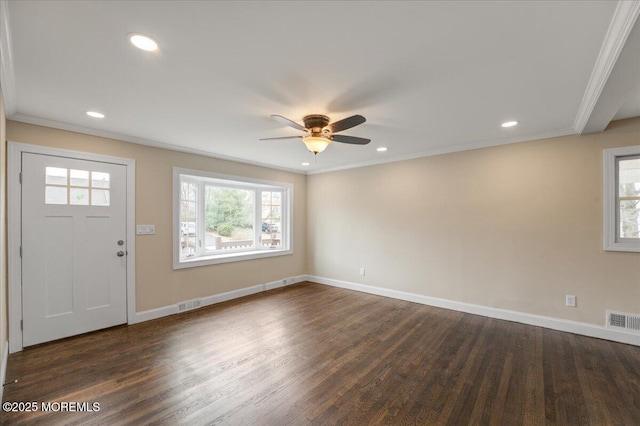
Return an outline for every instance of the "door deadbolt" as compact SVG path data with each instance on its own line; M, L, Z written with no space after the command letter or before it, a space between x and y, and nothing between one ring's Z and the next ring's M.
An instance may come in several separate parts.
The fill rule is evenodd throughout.
M124 241L122 240L118 240L117 244L120 246L124 245Z
M124 251L118 251L117 254L118 257L123 257L125 255Z

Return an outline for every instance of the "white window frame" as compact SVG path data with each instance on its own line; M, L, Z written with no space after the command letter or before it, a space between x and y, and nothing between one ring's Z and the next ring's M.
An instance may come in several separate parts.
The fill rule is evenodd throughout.
M179 269L278 256L293 254L293 184L280 182L269 181L197 170L173 167L173 269ZM270 190L282 193L281 224L281 246L276 248L260 247L254 236L254 247L247 249L226 250L222 253L208 254L204 253L204 248L199 249L199 256L181 260L180 251L181 238L180 233L180 205L181 183L183 177L188 181L192 176L200 183L199 192L204 193L204 180L208 180L216 186L220 186L241 189L264 190ZM204 220L203 215L199 213L196 225L197 229L204 228ZM254 205L255 213L254 223L259 224L261 223L258 205Z
M618 206L619 202L618 197L618 161L623 157L636 156L640 155L640 145L627 147L607 149L603 151L604 205L604 242L603 246L605 251L613 251L640 252L640 238L623 238L619 237L619 210Z

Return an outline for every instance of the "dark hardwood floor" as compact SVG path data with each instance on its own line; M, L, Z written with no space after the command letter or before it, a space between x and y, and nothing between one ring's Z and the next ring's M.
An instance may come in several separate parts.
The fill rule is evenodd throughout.
M640 348L622 344L405 302L311 283L302 284L132 326L119 327L30 348L9 357L7 381L19 380L4 387L4 401L67 402L99 402L99 412L42 413L2 413L2 424L177 424L288 425L325 424L464 424L528 425L547 424L640 425Z

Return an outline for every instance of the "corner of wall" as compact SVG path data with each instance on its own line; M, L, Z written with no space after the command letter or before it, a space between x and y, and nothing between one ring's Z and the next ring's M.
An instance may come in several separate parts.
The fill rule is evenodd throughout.
M6 153L7 148L6 135L6 115L2 90L0 87L0 358L0 375L4 384L4 376L6 369L6 364L8 349L8 332L7 279L7 234L6 211L6 170L7 166ZM2 394L2 390L0 388L0 398Z

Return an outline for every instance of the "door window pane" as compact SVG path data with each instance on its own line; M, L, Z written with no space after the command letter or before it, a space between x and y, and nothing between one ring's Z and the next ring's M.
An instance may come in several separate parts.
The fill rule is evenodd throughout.
M93 171L91 174L91 186L94 188L110 188L110 173L97 172Z
M70 205L89 205L89 190L85 188L70 188Z
M45 183L48 184L58 185L62 185L67 186L67 169L65 168L50 167L46 167L46 171L45 176L46 176Z
M67 205L67 187L45 186L45 203L48 204Z
M110 191L101 189L91 189L91 206L110 206Z
M76 186L89 187L89 171L83 170L78 170L70 169L70 181L71 186Z

